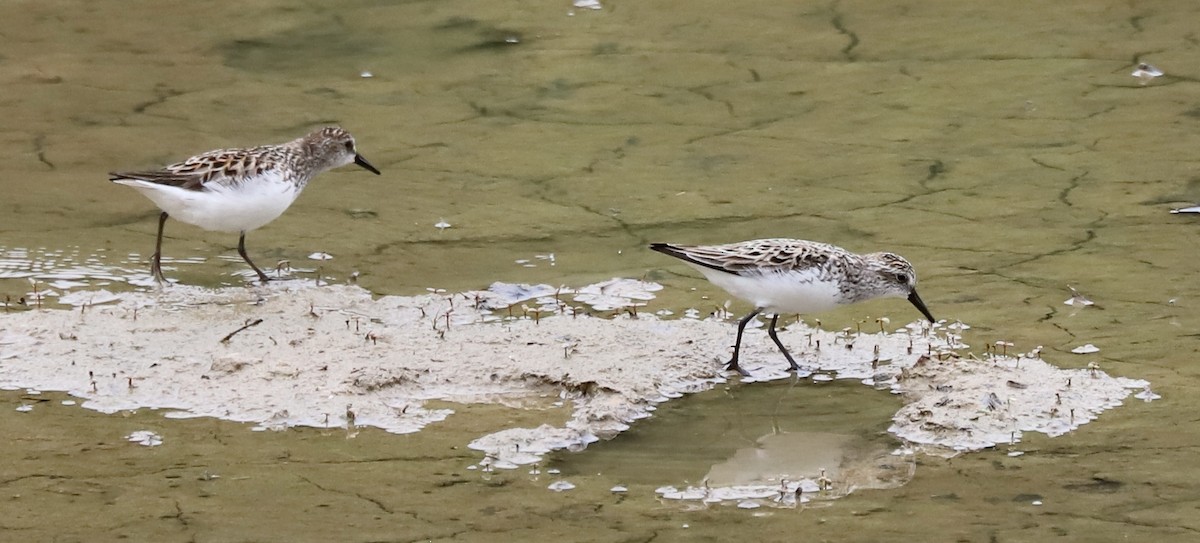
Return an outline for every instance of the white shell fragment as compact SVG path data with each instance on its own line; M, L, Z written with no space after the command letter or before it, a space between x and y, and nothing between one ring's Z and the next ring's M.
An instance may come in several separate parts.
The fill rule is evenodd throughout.
M1154 66L1147 63L1139 63L1130 74L1132 76L1138 79L1140 84L1145 85L1154 79L1163 76L1164 72Z
M559 492L575 489L576 485L564 480L560 480L550 484L547 488L554 491Z
M327 253L323 252L314 252L307 256L311 260L324 261L333 259L333 256Z
M1150 402L1161 398L1161 395L1153 392L1149 384L1147 384L1142 391L1135 394L1134 396L1136 399L1140 399L1146 402Z
M1072 353L1079 354L1088 354L1095 353L1100 351L1100 349L1094 345L1090 343L1077 347L1071 350Z
M1071 294L1071 298L1063 302L1066 305L1084 307L1094 305L1094 302L1080 293L1074 288L1069 285L1067 287Z
M581 288L573 299L578 302L584 303L600 311L616 310L623 308L643 306L637 301L650 300L656 297L653 293L662 289L661 285L654 283L631 279L614 278L613 279Z
M151 431L143 430L141 431L136 431L126 436L127 440L133 443L149 447L159 446L163 444L163 440L161 436Z

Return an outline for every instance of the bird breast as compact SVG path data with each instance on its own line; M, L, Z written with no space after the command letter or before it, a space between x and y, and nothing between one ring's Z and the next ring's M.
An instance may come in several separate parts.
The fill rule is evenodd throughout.
M736 297L749 302L769 313L795 313L808 314L826 311L843 304L842 294L838 284L815 268L798 271L772 271L742 275L729 273L694 265L692 266L705 275L710 281Z

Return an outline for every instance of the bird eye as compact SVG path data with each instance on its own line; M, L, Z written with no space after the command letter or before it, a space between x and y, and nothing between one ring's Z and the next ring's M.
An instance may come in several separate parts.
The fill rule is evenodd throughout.
M908 280L907 276L902 273L895 273L893 277L898 283L903 284L907 284Z
M348 152L349 151L353 152L354 150L354 146L353 142L349 141L348 140L345 144L345 147Z

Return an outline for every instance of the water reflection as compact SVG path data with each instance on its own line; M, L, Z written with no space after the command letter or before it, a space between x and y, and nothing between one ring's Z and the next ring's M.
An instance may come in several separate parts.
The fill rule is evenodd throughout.
M706 504L788 506L840 497L859 489L900 487L914 475L914 455L884 433L885 423L899 403L896 399L848 382L815 383L805 380L798 382L770 382L704 392L662 405L652 417L611 441L590 445L587 454L555 454L552 461L568 475L600 473L624 484L650 486L667 502L683 507Z

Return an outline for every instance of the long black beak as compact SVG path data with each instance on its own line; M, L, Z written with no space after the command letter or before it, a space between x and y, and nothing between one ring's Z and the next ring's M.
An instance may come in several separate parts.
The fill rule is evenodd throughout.
M916 289L913 289L907 299L931 322L936 322L936 319L931 314L917 293Z
M367 170L372 172L377 175L381 175L381 172L367 161L365 158L358 154L356 154L354 159L354 163L359 166Z

